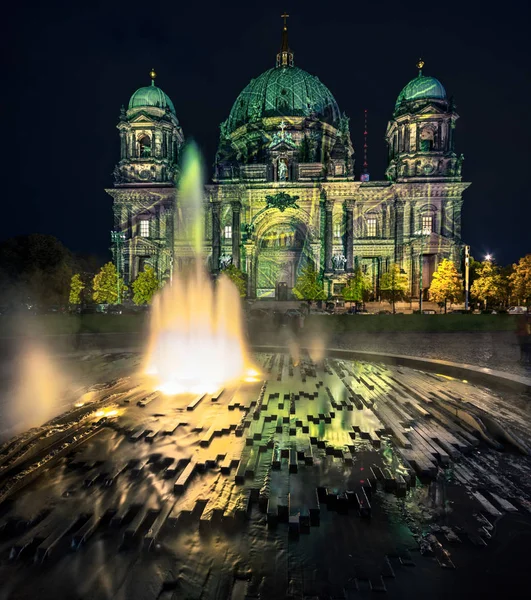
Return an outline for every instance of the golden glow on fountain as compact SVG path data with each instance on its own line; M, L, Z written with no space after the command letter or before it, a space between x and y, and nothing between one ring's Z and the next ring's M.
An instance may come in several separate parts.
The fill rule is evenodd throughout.
M204 222L200 156L194 146L189 146L186 152L178 202L181 223L186 223L186 228L175 227L180 232L179 239L188 242L195 264L187 273L174 274L171 284L167 284L154 299L152 307L149 341L145 373L152 378L154 388L170 395L185 393L212 393L232 381L250 378L254 381L258 372L250 366L243 333L241 302L238 290L228 277L221 275L214 284L203 266L202 258Z
M152 309L151 336L146 373L154 377L156 389L170 395L188 392L199 393L213 393L228 382L238 380L247 375L246 368L248 364L241 322L241 302L237 288L225 275L220 276L214 287L206 272L201 268L187 278L173 277L173 285L167 285L154 300Z

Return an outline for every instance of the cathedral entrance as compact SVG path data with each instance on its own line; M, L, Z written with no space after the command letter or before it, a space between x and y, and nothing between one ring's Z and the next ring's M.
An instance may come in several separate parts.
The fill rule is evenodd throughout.
M258 298L274 298L279 300L291 298L291 293L304 262L303 250L304 242L304 236L300 229L289 223L281 223L269 227L259 239L256 276L256 293Z

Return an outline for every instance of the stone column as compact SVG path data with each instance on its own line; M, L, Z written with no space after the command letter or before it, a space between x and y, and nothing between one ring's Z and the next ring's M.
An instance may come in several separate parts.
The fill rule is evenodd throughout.
M247 273L247 298L253 298L256 296L255 283L255 247L253 242L247 242L245 245L246 273Z
M162 131L157 129L153 132L152 151L153 156L160 158L162 155Z
M125 133L124 131L120 131L120 159L122 159L126 158L126 142Z
M333 212L334 200L325 200L324 204L325 216L325 272L332 272L333 268L332 263L333 239Z
M400 199L395 199L395 262L401 264L402 258L402 253L404 234L404 213L405 201Z
M221 231L220 218L221 202L213 200L211 204L212 216L212 269L214 273L218 273L220 267L221 245Z
M449 130L448 131L448 143L449 151L452 152L454 151L454 127L455 123L453 121L449 121L448 126Z
M453 237L456 242L461 242L461 212L462 208L463 200L455 200L453 203Z
M240 269L241 260L240 255L241 231L241 205L240 201L231 201L232 211L232 264L239 269Z
M346 267L347 272L352 272L354 268L353 246L354 230L354 215L353 215L355 200L348 200L345 202L346 216L346 228L345 235L346 257L347 260Z

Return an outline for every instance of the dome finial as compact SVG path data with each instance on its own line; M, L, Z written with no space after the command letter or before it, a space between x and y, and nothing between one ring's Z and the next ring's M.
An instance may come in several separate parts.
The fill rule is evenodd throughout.
M419 77L422 76L422 69L425 63L424 62L421 57L419 59L416 65L419 70Z
M151 80L151 85L153 86L155 85L155 81L154 81L157 75L153 67L150 72L150 76L152 81Z
M289 48L288 38L287 19L290 15L285 12L281 16L284 20L282 35L281 47L280 51L277 55L277 62L276 66L279 67L293 66L293 52Z

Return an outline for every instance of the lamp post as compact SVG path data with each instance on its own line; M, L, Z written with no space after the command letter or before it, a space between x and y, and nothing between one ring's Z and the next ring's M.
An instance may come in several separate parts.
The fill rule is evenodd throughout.
M117 304L121 304L120 274L121 260L122 255L121 250L123 241L125 241L126 237L124 233L119 231L112 231L111 236L115 251L115 255L117 275Z
M470 246L465 244L465 310L468 311L469 307L469 278L470 256Z

